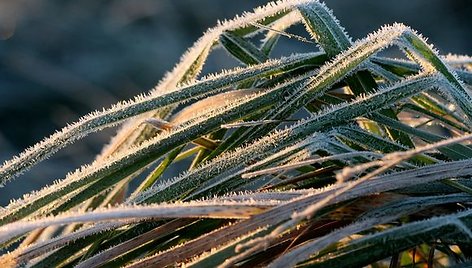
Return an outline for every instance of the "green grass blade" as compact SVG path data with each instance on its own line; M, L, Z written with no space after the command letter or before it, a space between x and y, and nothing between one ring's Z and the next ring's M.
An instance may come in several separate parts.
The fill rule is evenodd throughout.
M355 240L340 248L331 256L327 260L308 264L311 267L343 267L342 263L349 263L352 265L361 266L376 260L380 260L392 254L392 253L401 251L423 243L433 242L439 239L446 239L453 236L456 241L462 241L469 244L472 239L472 234L470 230L470 223L471 211L458 212L460 213L434 218L419 222L410 223Z
M472 97L468 90L464 88L463 82L459 80L457 75L440 59L438 55L422 38L412 31L410 30L405 33L402 38L408 47L424 60L420 60L419 63L423 65L423 68L432 68L442 74L449 83L450 88L446 93L451 96L467 117L469 123L472 123Z
M150 95L137 97L133 100L119 103L104 111L91 113L80 120L45 139L41 142L26 150L17 157L5 162L0 168L1 185L19 175L41 161L47 158L56 152L71 143L93 132L101 130L107 127L112 127L126 119L152 110L157 108L162 107L210 93L208 92L221 90L239 81L245 81L261 75L273 75L303 65L311 60L312 57L316 57L320 54L307 54L299 56L278 60L271 61L264 64L244 69L238 69L233 72L229 72L216 76L211 76L196 83L162 95L154 96Z
M400 122L391 119L379 114L372 114L368 116L377 122L388 125L389 127L397 129L409 134L420 138L428 142L438 142L447 138L431 133L427 132L423 130L414 128ZM437 149L439 150L452 159L469 159L472 155L472 149L464 145L458 144L454 144Z
M252 65L264 62L268 59L267 56L251 43L243 38L229 32L224 32L220 37L220 42L227 51L238 60L247 65Z

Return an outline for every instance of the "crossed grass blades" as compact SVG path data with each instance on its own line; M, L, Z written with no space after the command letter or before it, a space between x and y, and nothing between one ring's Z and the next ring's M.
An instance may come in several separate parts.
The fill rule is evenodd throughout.
M318 1L305 0L272 3L210 29L182 56L180 63L150 92L100 111L93 112L7 161L0 168L1 183L5 184L66 146L93 132L124 123L117 134L94 162L68 174L65 178L12 202L0 211L0 241L4 254L0 259L1 266L60 267L162 267L175 264L193 267L267 266L274 267L343 267L348 266L397 267L401 265L462 266L472 265L472 211L469 206L472 199L472 150L471 143L472 99L470 89L472 82L472 58L465 56L441 56L417 32L402 24L386 26L354 43L327 7ZM216 48L224 49L243 66L203 77L200 73L207 57ZM269 57L279 39L289 37L314 49L312 53L299 53L280 58ZM406 55L405 60L378 56L378 52L391 46L399 48ZM296 23L304 24L312 39L286 33ZM188 170L173 178L162 176L166 170L187 163ZM129 183L144 176L137 189L128 188ZM431 125L437 126L442 132L428 130Z

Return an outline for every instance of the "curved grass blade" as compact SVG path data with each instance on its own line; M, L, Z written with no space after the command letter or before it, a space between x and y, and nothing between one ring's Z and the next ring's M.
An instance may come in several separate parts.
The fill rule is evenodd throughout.
M416 136L426 141L431 142L437 142L446 138L423 130L414 128L407 125L401 122L393 120L389 118L379 114L372 114L368 116L374 120L379 123L388 125L389 127L397 129L409 134ZM472 155L472 149L465 145L459 144L454 144L437 149L452 159L469 159Z
M346 50L352 45L352 41L339 22L328 8L322 3L311 3L306 5L300 5L298 8L304 19L304 23L314 39L320 44L329 57L333 57ZM371 92L378 87L370 72L360 71L345 80L355 95ZM413 144L408 136L404 135L400 132L390 129L386 129L392 140L398 140L402 143L408 146L412 146ZM364 123L365 127L375 133L381 133L381 131L375 124L369 123ZM392 118L396 119L396 113L391 109L386 109L383 113Z
M254 34L258 32L258 28L253 26L250 22L256 22L267 25L283 17L293 9L295 3L288 1L281 1L274 4L269 4L263 7L257 9L252 13L247 13L240 17L237 17L232 20L221 22L215 27L210 29L185 52L178 63L171 72L167 73L155 88L151 91L151 95L165 93L169 92L182 83L187 83L194 79L201 70L208 54L216 41L223 32L228 31L232 31L241 36ZM135 132L136 124L133 122L127 122L119 131L108 146L102 152L101 157L111 154L121 148L127 149L128 147L136 144L136 142L145 138L149 138L149 129L140 129ZM158 109L158 112L150 113L146 117L154 117L158 116L165 117L169 114L169 110L162 109ZM301 0L300 3L305 2L310 2L313 0Z
M292 213L318 201L335 191L335 188L329 188L321 192L301 198L295 200L254 216L247 220L242 221L193 240L180 247L169 250L141 260L127 267L143 267L147 265L164 266L172 264L177 261L176 256L180 259L185 259L209 250L247 233L261 227L275 225L284 221L290 219ZM439 164L423 167L416 170L400 172L381 176L376 179L364 183L351 192L348 192L335 202L340 202L361 196L365 196L369 193L375 193L407 187L423 182L423 183L435 181L451 177L450 170L457 170L456 176L460 176L465 174L469 174L472 170L470 166L472 160L464 160L443 164ZM426 174L431 174L431 176L423 176Z
M325 236L303 244L291 250L282 256L279 257L268 266L272 268L279 267L290 267L309 258L310 256L318 253L332 244L335 244L342 239L350 235L373 228L376 225L389 222L402 216L415 213L415 212L435 205L442 204L460 202L467 202L471 200L472 196L467 194L457 194L459 195L434 196L411 198L394 202L368 212L361 217L358 222L343 228ZM322 253L325 255L326 251Z
M169 184L165 184L145 194L155 196L151 202L159 202L169 200L167 196L173 196L174 199L181 193L194 188L202 179L205 180L211 176L220 175L222 169L226 172L225 178L230 174L238 174L235 168L242 169L241 165L252 159L261 153L266 153L271 151L266 151L259 147L268 141L271 142L264 148L274 149L267 146L276 141L281 148L283 148L292 142L306 137L312 133L337 125L344 123L359 116L364 115L383 108L396 101L418 93L426 88L435 86L437 82L436 78L419 76L407 82L403 82L388 89L381 90L374 94L354 101L337 106L332 107L315 115L310 119L302 121L291 128L255 143L246 148L246 157L238 153L221 157L228 161L220 161L225 164L209 163L203 177L192 177L189 174L173 181ZM249 148L255 148L257 151L252 152L247 150ZM184 180L189 182L182 189ZM214 169L216 166L217 173L208 171Z
M230 86L234 83L240 81L245 81L260 76L273 75L305 64L320 55L315 53L296 56L279 60L275 60L259 65L243 69L237 69L232 72L226 72L220 75L215 76L211 76L194 84L180 88L165 94L155 95L139 96L132 100L118 103L110 108L101 112L94 112L84 117L76 123L74 123L25 151L17 157L5 162L0 168L1 185L16 177L39 162L47 158L59 150L71 143L93 132L101 130L107 127L112 127L126 119L158 108L177 103L206 94L210 92L216 92Z
M446 94L451 96L459 107L465 114L469 123L472 123L472 97L458 77L440 58L436 52L423 40L421 36L410 30L410 31L405 32L401 39L406 46L412 51L416 53L416 57L421 58L418 62L424 68L429 71L432 68L443 75L448 82L449 88L450 90L446 91Z
M220 42L226 50L238 60L247 65L252 65L264 62L268 59L267 56L251 43L243 38L234 34L230 32L225 32L220 35Z
M376 260L380 260L391 255L392 253L404 250L423 243L433 242L439 239L447 241L452 238L457 242L462 241L469 244L472 240L472 235L470 223L471 211L467 210L459 213L430 219L424 221L408 223L402 226L389 229L385 231L362 237L364 238L357 239L337 249L328 259L320 261L314 260L307 264L311 267L342 267L344 262L352 265L361 266Z
M10 239L38 228L42 228L53 225L62 225L70 223L83 222L95 222L111 220L118 220L156 218L216 218L233 219L248 218L250 215L259 213L263 210L275 205L277 203L265 202L209 202L200 201L177 204L165 204L142 206L123 206L115 208L101 209L92 212L78 213L69 213L64 215L41 219L34 221L20 221L0 227L0 244Z
M26 205L22 204L18 209L13 202L6 212L7 215L3 214L0 222L4 223L18 217L22 218L34 212L39 208L45 206L53 200L60 199L62 196L88 184L102 181L93 188L88 188L90 191L78 193L79 197L74 198L75 202L81 202L104 190L144 167L153 162L169 150L200 136L218 128L222 122L234 120L242 116L246 113L260 108L278 99L277 97L282 88L279 88L263 95L256 95L251 98L247 98L238 104L232 104L227 108L212 114L212 115L207 114L197 121L193 121L188 124L168 133L164 133L136 148L127 152L117 155L112 159L105 163L98 163L101 167L97 169L93 165L71 174L64 180L62 185L51 188L45 188L42 192L38 192L35 196L28 197L32 202ZM74 206L69 202L66 206Z

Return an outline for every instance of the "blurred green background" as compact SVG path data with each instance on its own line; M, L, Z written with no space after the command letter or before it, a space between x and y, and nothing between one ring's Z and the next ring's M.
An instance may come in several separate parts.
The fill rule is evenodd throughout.
M171 69L183 53L207 28L215 25L218 19L229 18L267 2L265 1L172 0L110 0L106 1L86 0L79 1L61 0L0 0L0 161L4 161L70 122L91 111L149 90L157 83L166 71ZM327 0L327 4L353 38L357 39L387 23L402 22L418 30L443 53L472 54L472 0L406 0L386 1L364 0L351 1L341 0ZM66 172L92 160L116 130L112 129L92 135L59 153L1 190L0 205L6 205L9 200L64 176ZM215 71L232 64L230 58L220 51L209 59L206 71ZM275 55L288 54L293 51L306 51L317 49L312 44L291 41L286 43ZM289 32L303 34L303 27L296 27Z

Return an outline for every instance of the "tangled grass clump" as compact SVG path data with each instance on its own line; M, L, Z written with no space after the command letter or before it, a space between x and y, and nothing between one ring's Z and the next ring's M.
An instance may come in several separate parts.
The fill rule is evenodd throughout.
M64 179L12 202L0 211L0 240L5 253L0 259L1 266L60 267L90 267L113 266L138 267L180 265L191 267L267 266L272 267L357 267L371 264L377 267L397 267L405 265L472 265L472 181L472 133L472 58L466 56L440 55L417 32L402 24L385 26L363 39L353 42L327 7L316 0L297 0L272 3L210 29L183 55L179 64L149 93L90 114L40 142L0 167L1 184L7 183L64 147L91 133L126 122L94 162L68 174ZM299 53L280 58L269 57L281 35L311 43L306 38L286 33L287 28L301 22L319 47L308 53ZM224 49L244 66L199 77L207 56L216 48ZM405 53L406 59L388 58L377 53L391 46L395 46ZM164 174L169 167L189 167L178 176L167 178ZM136 189L128 187L131 180L140 180ZM433 131L426 126L436 126L442 133ZM258 44L254 39L262 35L264 39Z

